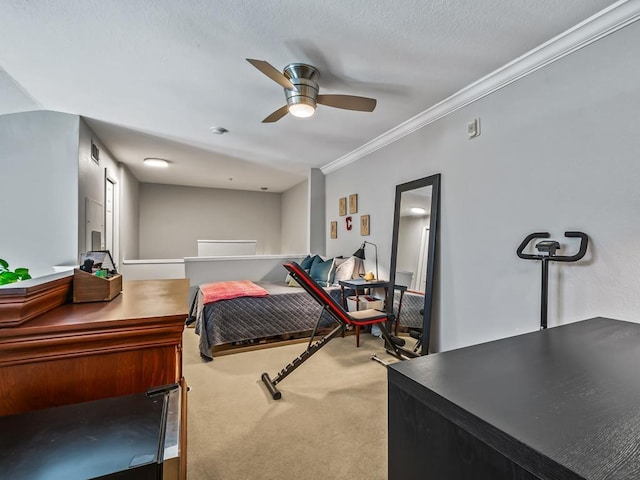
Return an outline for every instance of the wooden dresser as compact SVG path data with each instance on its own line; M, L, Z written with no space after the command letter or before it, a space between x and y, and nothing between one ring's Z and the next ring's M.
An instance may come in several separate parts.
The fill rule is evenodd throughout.
M640 324L601 318L595 318L541 331L397 363L389 368L389 480L416 478L444 480L533 480L538 479L573 480L640 479L639 441L640 435Z
M67 303L34 318L16 327L0 328L0 415L26 412L37 409L122 395L145 392L149 387L179 382L182 377L182 334L188 311L188 279L172 280L134 281L124 283L123 292L111 301L79 304Z

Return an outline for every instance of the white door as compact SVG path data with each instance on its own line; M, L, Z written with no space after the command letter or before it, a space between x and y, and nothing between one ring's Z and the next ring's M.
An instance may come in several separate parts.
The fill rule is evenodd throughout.
M105 236L104 240L105 246L104 248L110 252L117 270L119 267L119 233L118 224L119 220L118 213L118 186L116 182L105 175L105 208L104 212L105 218Z

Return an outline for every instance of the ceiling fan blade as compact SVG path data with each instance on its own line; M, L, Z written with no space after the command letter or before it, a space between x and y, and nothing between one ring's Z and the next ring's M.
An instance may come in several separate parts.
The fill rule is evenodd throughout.
M367 112L371 112L375 109L377 101L371 98L347 95L334 95L331 94L327 95L317 95L317 103L332 107L351 110Z
M264 74L279 84L284 88L297 91L297 89L283 74L270 64L266 61L251 59L245 59Z
M285 105L272 113L263 120L262 123L272 123L277 121L283 117L288 113L288 105Z

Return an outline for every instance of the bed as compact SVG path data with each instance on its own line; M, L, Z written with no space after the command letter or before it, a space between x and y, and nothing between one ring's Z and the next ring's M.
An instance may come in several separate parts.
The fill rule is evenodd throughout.
M292 287L285 283L254 282L270 294L264 297L243 297L203 304L202 290L198 289L194 303L195 315L195 331L199 336L199 349L202 357L213 360L213 347L225 345L241 345L247 342L253 342L263 339L297 334L312 331L323 308L306 292L301 287ZM341 303L341 288L328 286L327 290L334 299ZM320 326L327 327L333 323L332 318L324 313Z
M423 314L419 312L424 308L425 297L423 293L407 290L404 294L399 319L399 327L422 328L423 326ZM394 298L394 312L398 312L399 297L399 293L396 292Z

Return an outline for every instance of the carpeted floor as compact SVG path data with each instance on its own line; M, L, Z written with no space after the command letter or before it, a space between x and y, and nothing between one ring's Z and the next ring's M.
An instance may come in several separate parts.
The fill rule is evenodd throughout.
M203 362L198 353L197 336L191 327L184 332L184 375L191 388L188 399L188 480L349 479L387 479L387 398L386 369L369 358L375 352L386 361L394 360L382 349L382 341L368 334L361 335L361 348L356 348L354 336L334 339L280 384L281 400L273 401L260 380L261 373L267 371L272 377L304 349L305 343L217 357L213 362Z

